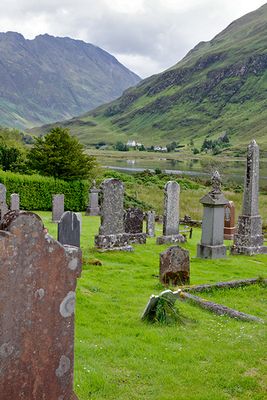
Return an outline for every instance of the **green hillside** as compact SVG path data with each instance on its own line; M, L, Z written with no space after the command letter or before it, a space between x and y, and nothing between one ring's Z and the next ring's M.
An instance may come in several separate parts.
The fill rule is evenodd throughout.
M163 144L173 140L179 143L187 143L193 138L196 145L200 145L205 137L216 138L226 132L232 145L239 147L248 143L251 138L256 138L259 144L267 149L267 4L235 21L209 42L201 42L187 54L185 58L168 70L145 80L133 88L126 90L120 98L79 117L68 121L64 124L86 144L102 141L113 143L117 140L137 139L146 145L153 144ZM43 133L51 127L47 126L42 129Z

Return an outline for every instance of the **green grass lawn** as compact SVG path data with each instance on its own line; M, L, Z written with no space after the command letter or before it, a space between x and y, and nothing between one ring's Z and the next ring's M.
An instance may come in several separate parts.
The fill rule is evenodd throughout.
M218 316L187 303L177 303L178 308L184 319L184 323L167 326L158 324L150 325L141 321L140 316L151 294L157 294L164 290L158 279L159 267L159 253L169 246L157 246L154 239L149 239L146 245L137 245L133 253L113 252L99 253L93 249L93 239L99 225L99 217L83 217L82 226L83 271L77 287L75 357L75 390L80 400L96 399L125 400L177 400L266 399L267 381L266 336L266 325L237 321L224 316ZM196 259L196 245L200 238L200 229L194 229L192 238L184 247L190 250L191 260L191 284L208 283L261 276L267 278L267 256L229 256L224 260L204 260ZM201 296L214 301L260 317L266 320L266 289L258 285L249 287L201 293ZM56 236L56 224L51 223L51 213L39 212L51 235ZM90 265L90 260L96 258L102 261L102 266ZM158 235L162 228L158 226Z

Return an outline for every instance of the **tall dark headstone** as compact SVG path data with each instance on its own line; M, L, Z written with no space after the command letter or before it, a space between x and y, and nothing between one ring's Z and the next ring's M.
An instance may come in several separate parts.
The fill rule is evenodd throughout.
M43 223L37 215L31 213L13 212L7 213L2 222L0 234L0 250L1 254L0 269L0 307L1 311L0 338L0 394L1 400L17 400L21 399L30 400L78 400L73 391L74 337L74 315L76 282L81 272L81 251L77 247L63 246L44 232Z
M179 233L179 205L180 187L178 183L174 181L170 181L166 183L164 190L164 206L163 229L163 236L157 237L157 244L174 243L181 242L185 242L185 237Z
M263 245L262 222L261 216L259 214L258 204L259 182L259 148L255 140L254 140L248 145L247 158L247 162L244 185L243 204L242 214L238 219L236 234L234 236L234 244L231 250L232 254L242 254L249 255L267 253L267 247Z
M61 217L64 212L64 194L55 194L54 196L53 194L52 207L52 221L56 223L57 223L60 221Z
M100 215L99 198L99 194L100 190L96 188L96 183L94 179L93 183L93 187L90 189L89 194L89 203L87 207L86 212L85 214L88 216L96 216Z
M224 206L229 202L224 196L221 190L221 177L217 170L213 175L211 180L212 182L212 190L200 200L204 208L202 224L202 233L201 242L197 248L197 256L201 258L209 258L213 259L218 258L224 258L226 255L226 247L223 243L224 239Z
M67 211L62 216L58 224L58 240L61 244L65 245L69 245L73 246L80 247L80 230L81 232L80 220L77 215L73 212Z
M131 251L132 247L129 244L129 235L125 233L124 222L124 186L122 182L117 179L110 178L105 180L101 185L101 196L102 200L101 207L101 224L99 230L99 234L95 236L95 246L100 249L105 250L120 250Z
M143 225L144 215L143 211L138 208L130 208L125 211L124 218L124 220L125 232L129 234L129 243L133 243L144 244L146 243L146 235L143 231Z
M1 220L8 211L8 207L6 201L6 189L5 185L4 185L0 183L0 218Z

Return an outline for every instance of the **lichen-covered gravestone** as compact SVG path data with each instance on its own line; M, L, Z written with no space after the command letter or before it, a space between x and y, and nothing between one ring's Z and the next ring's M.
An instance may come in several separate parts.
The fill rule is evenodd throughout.
M227 240L233 240L235 231L236 230L235 223L235 206L233 201L229 201L224 207L224 239Z
M155 211L148 211L146 214L146 233L148 237L154 237L155 235Z
M90 216L97 216L100 214L99 199L99 194L100 190L96 188L96 184L94 179L93 183L93 187L89 190L89 203L86 209L85 215Z
M212 184L212 190L200 200L204 207L202 225L202 230L201 243L198 244L197 249L197 256L204 259L208 258L213 259L226 257L226 247L223 242L224 238L224 206L229 202L224 196L221 190L221 178L219 172L215 171L211 178Z
M54 196L53 194L52 207L52 221L56 223L57 223L60 221L61 217L64 212L64 194L55 194Z
M142 232L143 230L143 224L144 216L143 211L138 208L130 208L125 211L124 218L124 220L125 232L129 234L129 243L134 243L145 244L146 242L146 234Z
M179 233L179 205L180 187L178 183L174 181L170 181L166 183L164 190L164 206L163 229L163 236L157 237L157 244L184 242L186 241L185 237Z
M70 245L78 247L80 247L80 231L81 229L80 224L80 220L77 215L77 214L73 212L67 211L62 216L58 224L58 240L61 244L66 245Z
M19 211L20 207L20 199L19 194L15 193L12 193L10 197L10 210L13 211Z
M232 254L242 254L249 255L267 253L267 247L263 246L262 221L261 217L259 214L258 202L259 186L259 147L254 139L248 146L246 171L244 184L243 205L242 214L238 219L237 228L234 237L234 244L231 249Z
M100 249L105 250L120 250L131 251L132 248L129 244L129 234L125 233L124 222L124 210L123 206L124 198L124 186L122 182L117 179L110 178L105 180L101 185L101 196L102 200L101 207L101 224L99 230L99 235L95 235L95 246Z
M174 286L179 285L189 284L190 280L190 264L189 251L185 250L178 246L172 246L165 251L160 254L160 281L164 284L170 284Z
M0 183L0 218L1 220L8 211L8 207L6 201L6 189L5 185L4 185Z
M9 212L2 222L0 233L0 250L1 254L0 269L0 307L1 311L0 358L1 363L0 374L0 394L1 400L72 400L77 399L73 391L74 335L74 315L76 282L81 272L81 251L77 247L63 246L44 232L43 223L37 215L30 213Z

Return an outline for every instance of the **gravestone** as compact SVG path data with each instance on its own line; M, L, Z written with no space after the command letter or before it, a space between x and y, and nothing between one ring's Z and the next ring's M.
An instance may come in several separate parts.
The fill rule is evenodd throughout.
M233 201L230 201L225 205L224 210L224 239L227 240L233 240L235 231L236 230L235 223L235 206Z
M164 190L164 205L163 228L163 236L157 237L157 244L184 242L186 241L185 237L179 233L179 205L180 187L178 183L174 181L170 181L166 183Z
M80 247L80 221L77 214L73 212L67 211L68 212L64 212L58 224L58 240L61 244L65 245L69 245L73 246Z
M262 222L261 216L259 214L258 204L259 186L259 148L255 140L251 140L253 141L248 145L247 160L244 185L243 204L242 214L238 219L237 228L234 237L234 243L231 249L232 254L242 254L249 255L267 253L267 247L263 245Z
M1 220L8 211L8 207L6 201L6 189L5 185L4 185L0 183L0 218Z
M155 211L148 211L146 214L146 233L148 237L154 237L155 235Z
M96 188L96 183L94 179L93 183L93 187L90 189L89 194L89 203L86 209L85 215L90 216L96 216L100 215L99 198L99 194L100 190Z
M224 258L226 255L226 247L223 243L224 237L224 206L229 202L224 196L221 190L221 177L217 170L211 178L212 186L212 190L200 200L204 207L202 226L202 231L201 242L197 248L197 256L201 258L209 258L213 259L218 258Z
M52 222L58 223L60 221L61 217L64 212L64 194L55 194L54 196L53 194L52 209Z
M165 251L160 254L160 281L164 284L176 286L179 285L189 284L190 280L190 264L189 251L183 249L178 246L172 246Z
M40 218L33 213L13 211L7 214L1 224L0 241L1 262L0 267L0 302L1 314L0 357L1 361L0 376L0 394L1 400L16 400L20 399L31 400L55 400L64 399L72 400L77 399L73 391L74 336L74 315L76 282L81 272L81 251L76 247L62 245L44 232L43 224Z
M124 218L124 220L125 232L129 234L129 243L133 243L144 244L146 243L146 234L142 232L143 230L143 224L144 216L143 211L138 208L130 208L125 211Z
M95 246L100 249L105 250L121 250L130 251L133 249L129 244L129 234L125 233L124 224L124 210L123 206L124 200L124 186L122 182L117 179L110 178L106 180L100 185L102 202L101 205L101 224L99 230L99 234L95 236Z
M13 211L19 211L20 207L20 199L19 194L13 193L12 195L11 193L10 200L10 210Z

